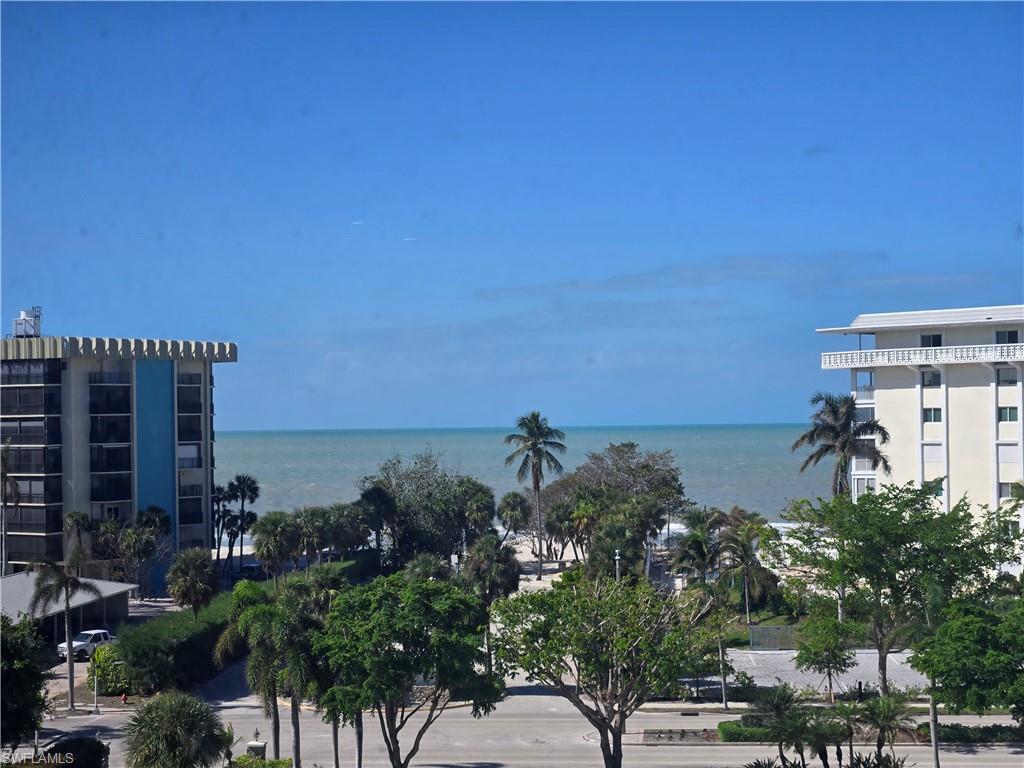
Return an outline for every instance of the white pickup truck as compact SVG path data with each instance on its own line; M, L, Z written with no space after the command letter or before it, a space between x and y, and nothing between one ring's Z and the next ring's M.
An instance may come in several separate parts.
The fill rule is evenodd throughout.
M79 633L72 638L72 644L75 660L89 659L99 646L116 641L116 636L111 635L105 630L86 630ZM67 642L62 642L57 647L57 652L60 659L64 660L67 656Z

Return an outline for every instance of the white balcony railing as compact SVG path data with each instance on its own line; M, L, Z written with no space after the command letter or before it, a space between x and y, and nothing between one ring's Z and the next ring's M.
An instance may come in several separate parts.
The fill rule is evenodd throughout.
M984 345L886 349L822 353L821 364L822 369L855 368L867 368L884 366L933 365L979 363L1024 362L1024 344L990 344Z

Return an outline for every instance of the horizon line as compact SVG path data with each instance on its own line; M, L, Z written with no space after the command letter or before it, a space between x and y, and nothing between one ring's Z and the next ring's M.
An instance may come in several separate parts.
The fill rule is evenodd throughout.
M227 429L217 429L218 434L238 433L281 432L304 432L315 433L338 432L395 432L404 431L408 432L421 431L473 431L515 429L506 425L484 425L482 426L438 426L400 427L327 427L319 428L297 427ZM659 429L701 427L756 427L779 426L803 426L806 422L710 422L647 424L579 424L562 426L557 428L564 430L591 429Z

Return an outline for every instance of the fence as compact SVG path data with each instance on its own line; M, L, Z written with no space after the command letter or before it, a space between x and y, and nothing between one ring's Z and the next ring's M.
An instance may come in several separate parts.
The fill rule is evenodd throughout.
M796 628L792 626L751 626L749 630L751 650L792 650L797 648L797 635Z

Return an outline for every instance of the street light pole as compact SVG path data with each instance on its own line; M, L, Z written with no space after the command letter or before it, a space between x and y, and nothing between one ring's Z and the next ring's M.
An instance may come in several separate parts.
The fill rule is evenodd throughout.
M615 580L618 582L620 578L620 550L616 548L615 553Z
M94 700L93 715L99 715L100 711L98 705L98 663L97 665L93 659L92 665L94 669Z

